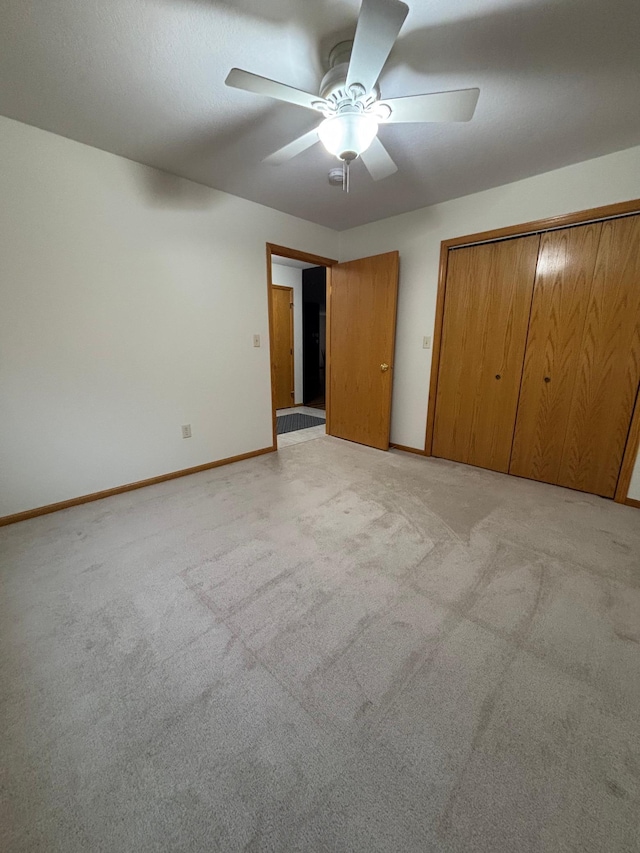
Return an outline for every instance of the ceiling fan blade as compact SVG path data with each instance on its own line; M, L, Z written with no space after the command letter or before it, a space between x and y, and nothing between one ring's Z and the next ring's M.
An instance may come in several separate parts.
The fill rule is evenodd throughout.
M470 120L474 113L478 99L480 90L476 88L410 96L386 100L379 102L390 106L391 112L389 118L382 120L386 123L411 122L461 122Z
M375 85L408 13L408 6L400 0L362 0L350 61L346 83L347 89L354 84L361 84L367 93L371 91Z
M390 156L383 144L376 136L367 150L363 152L360 156L365 166L369 172L374 181L378 181L383 179L398 171L398 168Z
M311 94L279 82L252 73L241 69L233 68L229 73L225 81L226 85L235 88L267 96L282 101L315 110L325 103L323 99L316 95Z
M299 137L265 158L263 162L273 165L281 165L316 144L320 140L316 129L314 129Z

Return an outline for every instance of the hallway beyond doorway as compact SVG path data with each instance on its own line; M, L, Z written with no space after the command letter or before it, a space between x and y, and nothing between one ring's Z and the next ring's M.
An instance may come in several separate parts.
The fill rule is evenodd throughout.
M277 436L277 443L278 449L322 437L326 434L326 424L320 424L320 425L282 434ZM285 409L277 409L276 416L292 414L306 414L318 418L325 418L324 411L306 406L299 406Z

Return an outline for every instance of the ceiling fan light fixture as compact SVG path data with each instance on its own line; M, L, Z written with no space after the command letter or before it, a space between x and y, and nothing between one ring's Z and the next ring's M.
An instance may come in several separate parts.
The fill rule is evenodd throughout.
M480 90L475 88L402 96L382 101L378 81L409 11L407 4L401 0L362 0L354 38L336 44L329 56L329 69L321 81L318 95L306 92L289 85L237 68L231 69L225 81L228 86L308 109L324 117L322 123L265 157L264 162L279 166L321 142L326 150L341 161L343 189L349 191L349 164L361 155L364 166L373 180L381 180L397 173L397 167L377 134L380 124L465 122L473 118Z
M320 125L318 129L319 138L327 151L340 159L349 161L354 159L368 149L378 132L378 121L373 115L360 113L345 113L326 118Z

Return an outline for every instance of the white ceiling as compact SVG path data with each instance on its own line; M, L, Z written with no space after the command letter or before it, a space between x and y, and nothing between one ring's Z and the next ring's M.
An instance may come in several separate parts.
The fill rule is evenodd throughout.
M640 0L409 0L410 13L379 83L384 97L477 86L482 90L475 118L470 124L385 126L379 135L400 167L398 174L374 184L360 163L353 164L351 194L329 185L326 172L336 162L318 145L282 167L262 165L261 159L319 121L307 110L228 88L223 81L233 65L316 92L330 47L354 31L360 0L0 0L0 113L22 121L340 230L640 144ZM149 191L171 205L173 183L150 181Z

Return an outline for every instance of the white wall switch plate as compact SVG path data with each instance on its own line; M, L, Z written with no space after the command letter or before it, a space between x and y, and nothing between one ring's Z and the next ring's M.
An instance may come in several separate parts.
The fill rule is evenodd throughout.
M424 336L423 339L423 349L427 349L431 348L431 337L429 336Z
M182 431L182 438L184 439L191 438L192 436L191 425L189 424L185 424L187 425L182 425L181 429Z
M260 339L260 335L254 335L253 338L253 346L255 347L259 347L261 346Z

